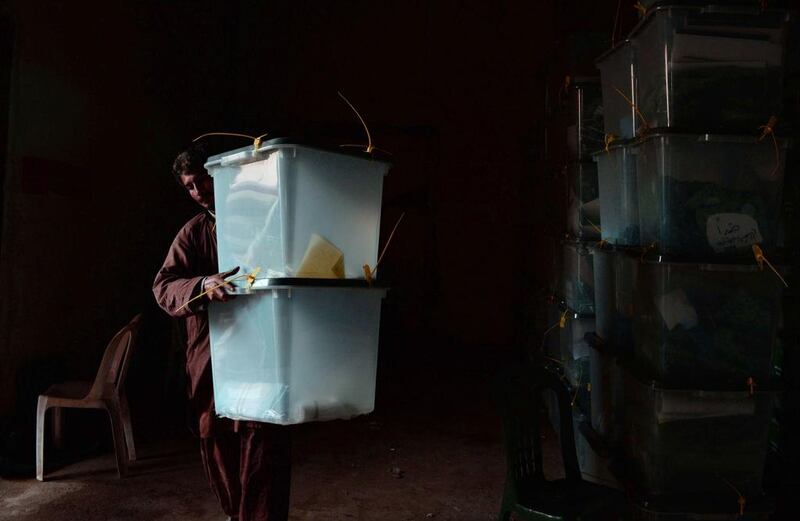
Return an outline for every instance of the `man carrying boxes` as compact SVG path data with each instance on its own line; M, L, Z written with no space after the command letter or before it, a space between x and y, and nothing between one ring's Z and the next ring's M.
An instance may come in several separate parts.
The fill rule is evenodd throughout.
M257 422L235 421L218 417L215 412L211 369L208 314L207 309L210 300L223 302L233 298L224 290L226 278L239 269L217 274L217 246L215 224L213 180L204 167L208 155L199 147L191 147L176 157L173 166L173 175L204 210L187 222L176 236L154 281L153 292L160 307L173 317L185 319L187 336L186 357L186 370L189 377L189 398L197 414L202 458L208 480L224 512L234 520L284 520L288 518L291 472L289 427Z

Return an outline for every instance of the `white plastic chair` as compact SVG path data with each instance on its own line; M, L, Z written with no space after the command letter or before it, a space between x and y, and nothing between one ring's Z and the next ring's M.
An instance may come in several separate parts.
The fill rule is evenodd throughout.
M54 385L38 397L36 435L36 476L39 481L44 481L44 439L45 417L48 409L53 408L53 436L55 445L60 446L63 429L63 419L60 408L80 408L103 409L108 412L111 422L118 471L120 478L126 474L128 461L134 461L136 457L128 404L124 388L124 383L131 354L135 345L141 318L139 313L113 337L107 346L97 373L94 382L67 382Z

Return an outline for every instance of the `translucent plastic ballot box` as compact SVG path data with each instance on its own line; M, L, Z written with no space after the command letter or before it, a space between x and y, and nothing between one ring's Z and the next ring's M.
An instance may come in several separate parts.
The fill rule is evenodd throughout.
M647 14L631 32L629 38L598 58L595 63L600 70L603 94L605 132L617 138L628 139L654 128L668 127L673 130L688 132L745 133L766 124L772 115L782 119L782 100L785 45L790 18L786 10L762 10L754 2L747 6L715 5L723 2L693 2L664 2L648 10Z
M214 180L215 209L217 218L218 253L220 266L240 266L242 274L259 267L263 276L286 277L363 278L363 265L374 266L377 261L383 180L390 167L389 163L364 155L355 155L279 140L270 140L256 148L251 146L210 157L205 166ZM319 262L306 262L312 257L319 261L320 254L330 265L320 266Z
M645 375L664 383L682 388L732 390L751 389L751 381L761 387L772 379L777 338L781 327L784 285L775 274L767 270L762 271L757 264L706 264L643 260L638 255L619 256L619 279L632 289L630 316L632 321L634 342L633 359ZM619 291L618 298L626 298Z
M577 313L583 315L593 315L595 308L593 262L588 242L571 241L565 240L562 247L563 255L563 266L561 274L559 292L564 298L566 305Z
M625 400L627 411L625 418L625 451L631 459L630 473L643 497L669 497L686 502L694 498L730 498L729 507L735 513L737 496L731 485L750 502L761 496L763 475L768 446L768 432L777 394L773 391L727 392L672 388L654 380L640 379L637 374L625 372Z
M604 127L605 133L618 139L629 139L635 137L641 123L636 112L635 67L633 45L630 40L625 40L599 57L595 63L600 72L602 95Z
M638 198L639 236L642 245L654 245L656 252L676 258L716 262L753 260L752 244L758 244L767 253L774 252L777 244L783 191L786 152L790 141L782 139L760 139L756 136L746 136L653 132L636 145L635 156Z
M260 289L252 289L227 302L212 304L209 309L212 370L216 411L220 416L237 420L250 420L284 425L338 419L347 419L371 412L374 408L381 302L386 292L385 288L372 287L363 281L308 279L270 279L266 282L260 280Z
M602 223L601 238L604 242L613 245L626 245L631 246L640 245L638 197L635 154L637 149L633 140L629 141L619 141L605 150L594 153L593 158L597 165L600 222Z
M667 127L691 132L710 131L721 133L745 133L766 123L772 115L782 119L784 49L790 16L785 10L775 9L762 10L759 5L741 6L713 6L713 1L692 6L675 4L654 6L630 34L634 49L636 106L650 128Z

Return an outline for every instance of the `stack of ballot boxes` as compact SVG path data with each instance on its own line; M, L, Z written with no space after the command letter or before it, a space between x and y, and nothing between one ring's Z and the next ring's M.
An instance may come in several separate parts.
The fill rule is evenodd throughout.
M606 134L604 149L592 155L597 167L602 237L592 250L594 260L596 329L590 356L592 429L618 457L620 474L636 493L638 512L646 519L688 519L692 516L741 516L757 519L768 517L771 506L763 493L762 478L777 387L774 376L774 358L782 310L781 267L768 261L777 259L787 141L777 136L781 110L784 41L788 12L728 4L648 2L647 11L627 39L599 58Z
M213 303L209 308L212 371L216 412L223 417L280 424L347 418L373 411L374 405L381 303L385 290L365 279L364 264L374 268L377 260L383 179L391 165L367 156L351 155L278 139L211 157L205 165L214 180L219 271L240 267L240 273L252 275L233 280L238 297L224 303Z
M592 248L601 238L601 221L597 166L591 155L604 147L603 110L599 78L566 76L563 83L554 88L551 97L556 108L550 115L551 126L548 135L548 159L557 169L555 175L557 190L564 195L553 200L562 212L547 212L560 221L549 224L558 234L548 242L546 254L554 259L547 311L547 327L542 345L546 362L561 372L570 392L575 430L574 435L579 464L584 478L596 482L612 484L613 478L605 467L605 460L587 438L583 425L589 425L592 408L590 397L592 385L590 366L591 349L585 338L595 330L595 283ZM548 404L551 427L560 435L554 395Z

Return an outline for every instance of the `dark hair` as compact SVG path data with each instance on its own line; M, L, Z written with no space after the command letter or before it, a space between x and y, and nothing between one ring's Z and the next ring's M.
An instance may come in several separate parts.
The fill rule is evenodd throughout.
M192 173L201 173L205 172L204 164L207 162L208 154L203 146L199 144L192 144L177 156L173 163L172 170L173 175L176 181L181 184L180 175L188 175Z

